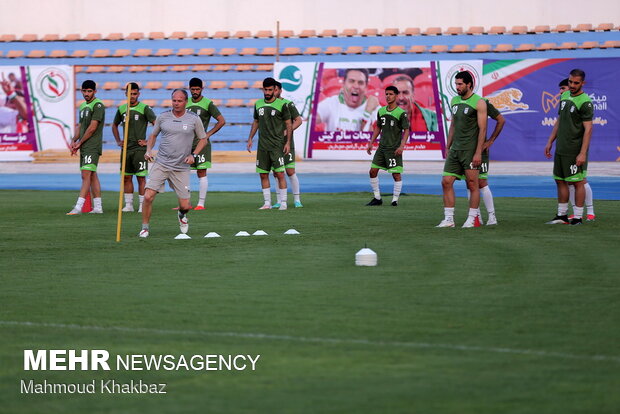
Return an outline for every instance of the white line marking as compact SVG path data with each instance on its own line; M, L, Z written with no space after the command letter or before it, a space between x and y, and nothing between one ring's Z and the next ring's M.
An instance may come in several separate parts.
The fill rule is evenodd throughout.
M38 327L98 331L108 331L132 333L147 333L163 335L189 335L269 340L325 344L344 344L427 349L440 349L456 351L468 351L523 355L545 357L561 358L579 360L604 361L620 362L620 356L598 355L581 355L551 351L497 347L489 347L421 342L376 341L364 339L305 337L257 333L223 332L196 330L181 330L146 328L137 328L113 326L99 326L19 321L0 321L0 326Z

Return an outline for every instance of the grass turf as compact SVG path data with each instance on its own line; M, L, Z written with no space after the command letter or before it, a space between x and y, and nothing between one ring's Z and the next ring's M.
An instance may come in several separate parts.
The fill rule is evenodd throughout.
M0 399L3 411L14 413L49 412L144 412L161 413L206 412L288 413L345 412L538 413L619 412L620 386L618 248L620 221L617 202L596 202L598 221L580 226L543 225L556 212L553 199L496 199L499 227L474 229L434 229L443 216L439 196L404 196L399 206L364 207L368 194L305 194L303 210L259 211L260 193L210 193L206 211L190 212L190 240L176 240L175 195L164 193L156 198L149 239L139 240L140 215L124 213L122 243L115 243L117 194L104 194L106 214L66 217L76 192L0 191L1 252L0 327ZM23 349L107 349L113 356L128 354L261 354L256 371L95 371L23 371ZM20 395L20 379L73 383L102 379L167 383L167 395ZM378 268L354 267L354 253L366 244L379 254ZM268 237L232 237L238 231L266 230ZM457 200L457 224L465 221L465 200ZM202 239L208 231L217 231L223 238ZM290 227L302 232L299 236L282 235Z

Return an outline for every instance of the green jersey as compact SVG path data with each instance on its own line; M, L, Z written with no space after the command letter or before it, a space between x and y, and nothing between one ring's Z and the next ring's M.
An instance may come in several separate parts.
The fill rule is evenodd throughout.
M286 104L288 107L290 113L290 117L291 121L292 121L298 117L300 117L300 114L295 106L293 102L283 98L281 98ZM291 151L295 150L294 149L294 139L291 139L290 148ZM283 145L286 140L286 133L284 131L283 141Z
M475 150L477 144L479 132L479 128L477 120L477 110L476 108L478 101L483 98L476 94L472 94L468 99L462 99L461 96L455 96L451 102L451 108L453 116L452 123L454 126L454 130L451 149L458 150Z
M95 97L90 103L84 102L80 105L79 112L80 133L80 137L83 138L85 133L91 122L93 120L99 121L97 128L91 137L80 146L80 151L102 153L102 135L105 118L105 107L102 101Z
M138 140L145 140L148 123L154 123L156 116L151 108L147 105L139 101L135 106L131 106L130 111L130 116L129 129L127 137L127 150L143 149L146 150L146 146L141 146L138 144ZM122 124L123 128L125 127L125 121L127 104L123 104L118 109L115 115L113 123L116 125Z
M394 150L399 147L403 137L403 131L410 126L406 111L397 106L392 111L386 106L380 108L377 114L377 125L381 131L381 137L378 145L383 149L390 149Z
M282 151L284 145L283 138L283 133L286 129L286 125L285 121L291 119L289 107L284 100L278 98L269 104L263 99L258 100L255 104L254 111L254 119L258 121L258 126L259 138L258 149L266 151Z
M558 112L559 114L559 126L557 135L556 154L572 156L578 154L581 150L585 129L583 125L584 121L592 121L593 117L593 106L590 97L584 92L576 96L571 96L570 91L565 91L561 96L560 104Z
M499 110L486 98L484 98L484 99L487 104L487 116L495 120L497 119L500 114Z
M204 128L207 132L208 127L211 117L216 118L221 115L220 111L214 103L209 99L205 97L201 97L201 98L198 102L194 102L191 98L186 105L186 109L198 115L202 122ZM194 149L198 143L198 139L196 138L193 143L192 149ZM210 145L210 140L208 144Z

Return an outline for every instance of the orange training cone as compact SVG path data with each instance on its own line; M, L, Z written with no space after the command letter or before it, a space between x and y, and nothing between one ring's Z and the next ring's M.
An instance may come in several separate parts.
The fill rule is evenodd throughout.
M86 196L84 204L82 208L82 213L89 213L91 210L92 212L92 201L90 192L88 192Z

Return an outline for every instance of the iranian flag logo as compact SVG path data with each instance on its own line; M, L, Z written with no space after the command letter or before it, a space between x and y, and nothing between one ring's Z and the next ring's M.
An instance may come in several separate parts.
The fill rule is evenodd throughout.
M50 68L45 70L39 75L37 83L38 89L42 97L46 100L52 102L58 102L63 100L68 93L69 80L67 74L62 70L55 68Z

